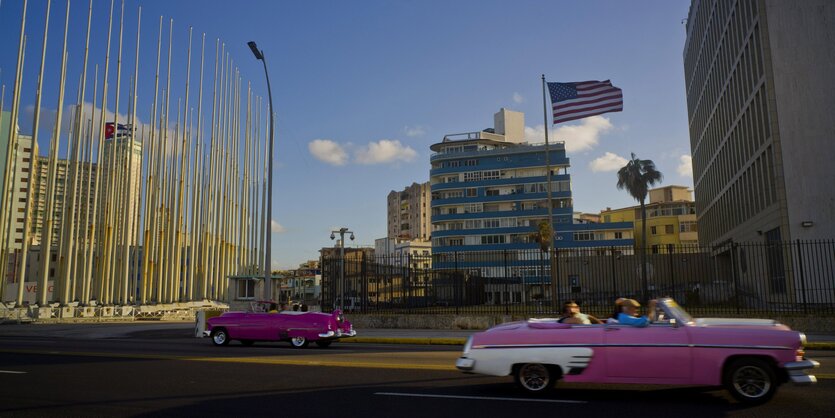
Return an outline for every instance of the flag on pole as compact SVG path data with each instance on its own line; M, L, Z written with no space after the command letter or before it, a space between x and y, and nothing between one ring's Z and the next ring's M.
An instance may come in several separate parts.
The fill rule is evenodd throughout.
M552 82L547 83L552 103L554 124L574 120L605 113L623 111L623 98L621 89L613 86L609 80L600 81L566 82L568 83Z
M107 122L105 126L105 138L109 139L113 138L114 134L118 137L120 137L130 132L131 130L131 125L119 124L115 124L111 122Z

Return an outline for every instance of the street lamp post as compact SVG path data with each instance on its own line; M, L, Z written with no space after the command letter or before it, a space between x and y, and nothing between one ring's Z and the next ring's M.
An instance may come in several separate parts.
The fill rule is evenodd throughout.
M340 280L339 284L340 290L340 310L344 312L345 286L345 241L344 241L346 233L350 233L350 238L353 242L355 238L354 233L347 228L343 227L338 230L331 231L330 239L335 240L335 234L339 232L340 238Z
M259 50L255 42L251 40L248 45L257 60L261 60L263 64L264 68L268 91L270 118L269 134L270 138L268 157L269 162L268 175L267 209L266 211L268 220L263 227L266 228L266 235L264 265L264 300L272 300L271 267L271 222L273 183L273 159L274 137L274 111L272 98L270 81L263 50Z

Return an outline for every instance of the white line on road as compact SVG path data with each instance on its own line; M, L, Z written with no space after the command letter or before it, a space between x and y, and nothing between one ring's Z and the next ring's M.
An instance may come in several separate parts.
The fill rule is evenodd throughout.
M467 396L431 394L407 393L378 392L374 395L387 396L416 397L429 398L461 399L480 400L510 401L529 402L562 403L584 404L587 401L571 400L549 399L512 398L506 397Z
M9 374L25 374L28 372L22 371L16 371L0 370L0 373Z

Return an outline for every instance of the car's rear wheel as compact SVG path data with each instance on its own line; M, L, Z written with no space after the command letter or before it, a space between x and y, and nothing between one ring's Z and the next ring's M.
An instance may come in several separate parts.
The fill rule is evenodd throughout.
M289 340L293 348L305 348L308 346L309 342L305 337L294 337Z
M776 374L772 365L763 360L754 358L743 358L735 361L729 365L725 372L724 381L724 385L734 398L741 402L749 404L759 404L769 401L774 395L778 385Z
M227 330L223 328L214 328L211 333L211 338L214 345L219 346L223 346L229 344L229 336Z
M254 345L254 341L252 340L240 340L241 344L245 346L250 346Z
M526 392L534 394L541 394L552 388L558 377L553 368L543 364L537 363L519 364L515 369L514 378L517 385Z
M317 346L318 346L321 348L327 348L333 343L330 341L316 341Z

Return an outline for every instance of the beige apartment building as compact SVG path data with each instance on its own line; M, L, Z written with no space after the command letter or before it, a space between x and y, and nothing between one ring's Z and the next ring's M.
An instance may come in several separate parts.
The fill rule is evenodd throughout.
M123 225L125 215L132 223L128 230L128 244L137 245L138 238L135 234L136 230L133 223L138 222L140 208L136 205L140 201L141 185L142 149L142 143L138 140L132 140L127 137L130 135L121 135L115 139L108 139L104 146L101 173L102 180L101 187L107 187L109 179L109 172L111 165L111 155L115 145L117 159L115 163L123 167L129 167L130 155L126 152L129 147L133 153L133 161L129 168L131 175L129 185L127 179L116 177L120 183L116 185L116 192L124 192L123 197L115 213L115 225ZM117 168L117 173L123 169ZM103 207L99 207L100 214ZM123 187L128 184L127 190Z
M39 245L43 239L43 232L46 209L46 198L48 178L49 158L44 156L38 156L36 163L34 182L32 216L32 238L31 245ZM64 206L69 204L73 187L70 176L72 167L66 159L58 159L56 167L55 188L53 217L52 246L58 246L60 233L63 226ZM75 224L80 225L86 222L89 226L93 221L88 217L92 215L92 206L97 188L97 172L95 164L85 163L80 163L78 169L79 192L76 197Z
M17 133L17 147L12 151L14 154L12 162L13 166L8 172L13 176L10 184L11 192L9 199L10 211L9 251L22 250L24 225L26 219L26 202L30 195L29 188L33 177L29 167L31 159L39 153L37 143L33 143L32 137ZM37 160L32 167L37 171ZM33 213L30 207L29 216ZM4 195L3 203L6 204Z
M387 197L388 238L409 241L413 240L428 241L431 237L431 227L430 210L431 197L430 182L420 183L414 183L401 191L391 191Z

